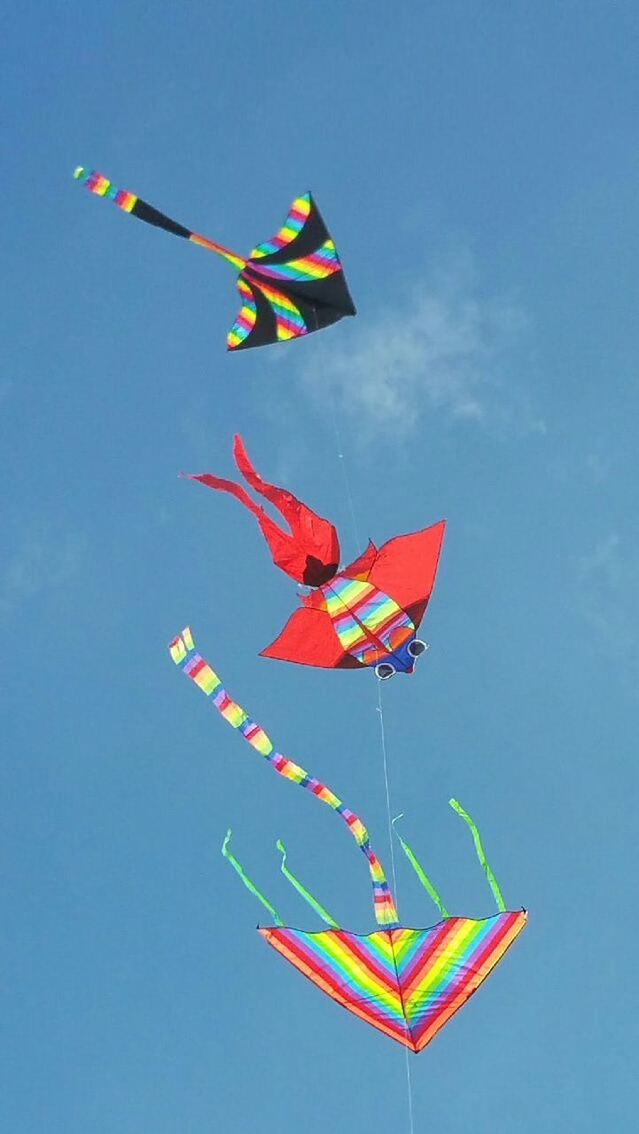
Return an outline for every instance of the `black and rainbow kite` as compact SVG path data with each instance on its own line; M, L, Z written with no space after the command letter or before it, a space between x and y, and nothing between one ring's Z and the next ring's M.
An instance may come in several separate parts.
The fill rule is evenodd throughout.
M244 259L215 242L174 221L131 192L117 188L102 173L78 167L73 176L97 195L111 199L123 210L146 222L221 255L239 271L237 286L243 305L227 337L228 350L254 347L299 338L356 313L336 248L310 192L296 198L282 227L273 238L260 244Z

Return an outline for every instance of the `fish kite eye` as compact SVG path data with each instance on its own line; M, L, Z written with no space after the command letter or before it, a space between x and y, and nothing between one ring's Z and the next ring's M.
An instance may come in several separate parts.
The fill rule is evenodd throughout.
M417 638L410 642L407 648L411 657L416 658L420 657L423 653L427 651L429 647L429 644Z
M375 673L379 680L387 680L393 677L397 673L395 668L391 663L385 662L375 665Z

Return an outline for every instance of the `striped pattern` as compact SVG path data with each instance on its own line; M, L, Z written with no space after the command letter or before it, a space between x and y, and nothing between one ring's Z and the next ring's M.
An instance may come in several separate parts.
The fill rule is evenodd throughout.
M277 341L285 341L299 337L308 333L308 329L300 311L294 302L282 291L275 288L263 280L259 280L247 271L245 277L250 282L252 286L258 288L269 304L275 317Z
M343 649L365 665L373 665L409 641L415 635L415 627L408 615L393 599L368 582L338 576L321 588L327 609Z
M275 750L270 738L226 692L219 677L208 663L196 650L190 629L188 627L168 645L172 659L211 700L221 716L247 740L262 756L266 758L280 775L306 789L339 814L367 859L372 883L375 914L378 925L392 928L399 924L394 900L382 866L371 846L369 834L361 819L354 813L325 785L307 773L304 769Z
M96 170L87 170L79 166L74 173L75 179L86 186L91 192L99 196L112 200L124 211L129 213L133 210L138 199L136 195L127 190L122 190L113 185L106 176Z
M252 269L260 274L284 281L310 282L314 280L323 279L342 269L333 240L328 238L320 248L311 254L282 264L251 264Z
M227 336L227 345L229 350L237 348L247 337L253 329L257 318L256 302L251 289L241 276L237 279L237 288L242 300L242 307L234 323Z
M295 199L292 204L285 222L276 235L270 240L265 241L256 246L250 254L249 260L258 259L274 254L293 241L299 234L303 228L310 214L311 208L311 197L309 192Z
M286 928L263 928L258 931L271 946L330 997L364 1021L415 1052L422 1050L480 986L526 925L527 912L503 912L483 920L449 917L428 930L394 928L359 936L343 930L328 930L312 934Z

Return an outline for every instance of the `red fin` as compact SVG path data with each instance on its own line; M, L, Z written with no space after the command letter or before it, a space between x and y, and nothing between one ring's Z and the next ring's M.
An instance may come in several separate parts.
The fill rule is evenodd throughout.
M240 435L235 437L234 454L238 468L249 484L279 510L290 529L290 533L281 527L267 514L262 506L255 503L240 484L209 474L184 474L213 489L230 493L252 512L256 518L270 550L275 564L296 581L314 587L320 586L334 576L339 564L340 549L336 529L329 521L319 516L288 491L265 482L251 464Z
M261 652L261 656L299 664L324 668L360 668L360 664L344 651L334 630L330 617L326 611L306 606L294 612L278 638Z
M353 579L360 578L366 580L378 554L377 548L373 542L369 540L368 546L362 554L354 561L340 572L340 575Z
M388 595L410 615L416 627L420 623L434 587L445 530L445 520L419 532L394 538L381 547L369 575L369 581Z

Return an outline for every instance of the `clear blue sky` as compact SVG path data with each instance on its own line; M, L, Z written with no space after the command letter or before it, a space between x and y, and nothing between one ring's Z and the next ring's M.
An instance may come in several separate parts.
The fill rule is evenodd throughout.
M228 687L287 752L336 789L366 819L381 857L389 859L374 678L368 673L322 673L258 659L295 605L294 587L271 566L254 523L236 504L176 478L181 469L232 474L231 435L240 430L258 467L340 524L345 554L446 517L450 525L437 590L423 628L432 648L415 676L390 683L385 703L393 809L406 811L405 832L455 913L483 917L494 909L467 831L446 804L455 793L477 820L509 905L530 908L529 928L477 997L412 1065L416 1129L527 1134L634 1130L635 964L639 537L637 514L638 11L635 3L411 2L77 4L14 6L2 34L5 122L1 410L2 542L2 1073L0 1126L17 1134L103 1134L408 1130L402 1049L344 1013L268 950L253 931L261 911L218 854L225 828L233 825L237 855L294 926L316 924L279 874L275 838L286 840L294 867L346 928L373 929L366 867L336 818L265 768L172 667L165 644L187 621ZM223 343L237 308L232 271L218 259L125 217L72 182L75 164L95 166L181 221L243 252L278 228L293 195L312 187L339 246L360 315L304 342L228 356ZM436 915L407 867L400 866L399 900L405 924L429 926ZM358 531L352 530L330 410L339 418Z

